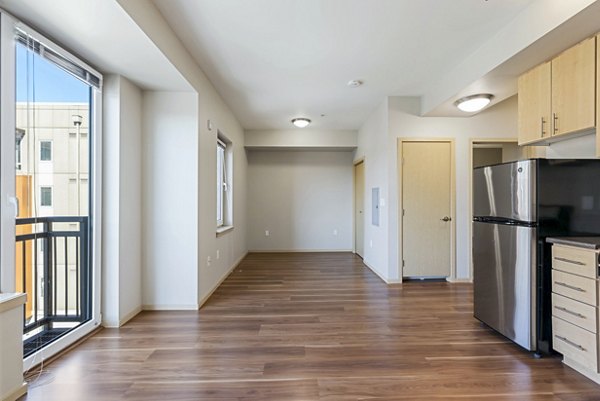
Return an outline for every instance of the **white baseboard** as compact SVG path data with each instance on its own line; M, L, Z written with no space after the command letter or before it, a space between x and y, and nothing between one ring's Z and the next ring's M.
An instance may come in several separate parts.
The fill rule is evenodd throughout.
M457 278L447 277L446 280L447 282L454 283L471 283L473 282L472 279L468 278Z
M390 281L379 273L377 270L363 259L363 264L366 266L381 279L384 283L389 284L395 283L394 281ZM398 283L400 282L402 281L398 281Z
M23 383L23 384L8 394L2 396L1 400L4 401L15 401L27 393L28 388L26 383Z
M242 261L248 254L248 252L246 252L239 258L238 258L228 270L219 280L215 285L209 292L209 293L202 298L199 303L199 308L201 308L204 304L212 295L219 287L225 280L239 265Z
M249 250L248 253L323 253L344 252L353 253L353 250L349 249L290 249L286 250L278 249L273 250Z
M200 309L198 304L146 304L142 306L142 310L147 311L171 311L196 310Z
M129 313L122 317L119 322L119 327L122 326L137 315L142 311L142 307L141 305L137 307Z

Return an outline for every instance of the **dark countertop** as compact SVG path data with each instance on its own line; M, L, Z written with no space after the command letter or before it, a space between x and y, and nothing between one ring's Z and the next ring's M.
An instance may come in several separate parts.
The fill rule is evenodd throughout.
M578 247L595 250L600 249L600 236L596 237L550 237L546 238L546 242L555 244L559 244L573 246Z

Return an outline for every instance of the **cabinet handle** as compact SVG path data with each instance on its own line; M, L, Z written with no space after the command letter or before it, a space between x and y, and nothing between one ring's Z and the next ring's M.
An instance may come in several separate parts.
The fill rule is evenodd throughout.
M581 266L584 266L585 264L585 263L578 261L576 261L560 257L554 257L554 259L560 261L564 262Z
M541 136L544 137L546 132L545 131L544 129L545 121L544 117L541 117Z
M586 290L582 288L573 286L565 283L563 282L556 282L555 280L555 284L561 286L577 291L582 292L586 292Z
M558 131L558 117L557 113L553 113L553 131L555 136Z
M555 337L566 343L582 351L586 351L586 349L580 345L567 339L567 338L557 335Z
M575 316L580 318L585 319L586 317L582 314L575 312L561 306L555 306L555 308L559 310Z

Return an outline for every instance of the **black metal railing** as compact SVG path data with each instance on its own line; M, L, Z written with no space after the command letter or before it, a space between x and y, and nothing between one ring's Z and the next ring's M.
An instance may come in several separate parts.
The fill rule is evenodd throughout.
M22 291L27 292L28 300L24 310L24 352L26 356L41 348L82 323L89 320L91 316L91 278L89 258L89 244L88 217L67 216L51 217L25 218L16 219L18 229L16 237L17 245L17 263L22 264L16 268L21 269Z

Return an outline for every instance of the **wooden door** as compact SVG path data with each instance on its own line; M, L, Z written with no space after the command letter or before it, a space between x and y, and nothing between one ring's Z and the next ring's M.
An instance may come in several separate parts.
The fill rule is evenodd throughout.
M355 165L355 171L354 175L355 179L355 196L354 194L355 202L355 248L356 252L359 256L364 257L364 162L361 162Z
M586 40L564 52L552 60L552 100L553 122L553 135L559 135L593 128L595 124L595 105L596 37Z
M402 228L403 277L446 277L451 275L451 229L452 225L451 202L452 191L451 178L451 143L446 141L438 142L402 142L402 205L403 211Z
M551 131L551 63L547 62L538 66L519 77L518 82L518 137L520 145L532 142L550 136Z

